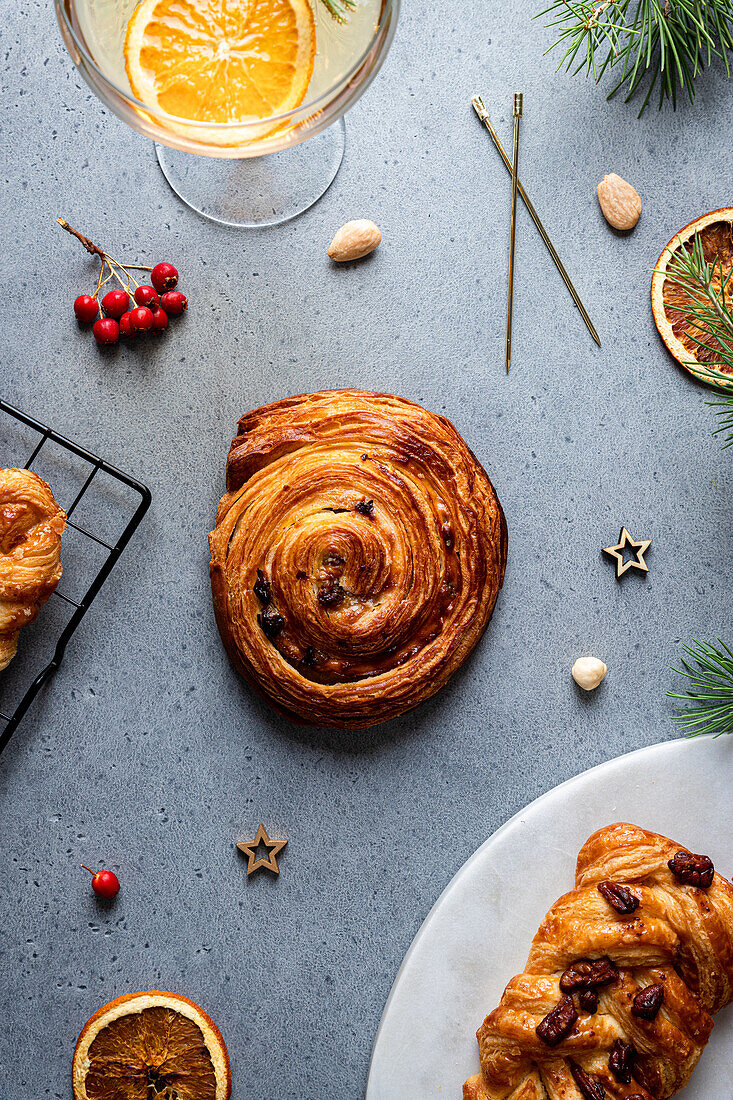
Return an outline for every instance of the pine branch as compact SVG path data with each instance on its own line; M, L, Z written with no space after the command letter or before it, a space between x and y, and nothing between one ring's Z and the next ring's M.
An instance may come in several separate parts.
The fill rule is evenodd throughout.
M558 67L574 74L583 69L598 82L608 68L621 73L608 98L624 87L627 101L647 82L648 88L639 115L647 105L655 86L659 81L659 108L668 98L676 109L678 91L686 89L691 102L694 97L694 79L716 58L722 60L728 77L731 69L729 54L733 49L733 0L554 0L539 16L550 16L548 27L557 29L556 40L550 48L564 47L565 51Z
M682 693L666 692L667 696L694 704L692 708L674 715L673 719L687 737L709 734L715 737L733 732L733 651L718 637L717 646L695 639L691 646L683 646L683 650L691 660L681 658L683 669L671 669L687 679L689 683Z
M334 20L340 24L346 23L348 17L348 13L356 9L358 0L320 0L324 5Z
M711 262L706 261L702 241L697 231L688 245L676 250L668 263L665 275L668 280L683 291L686 299L683 305L668 303L665 307L669 313L676 313L689 324L684 334L707 354L707 365L692 359L684 364L696 377L716 392L720 399L707 404L715 408L720 422L713 435L724 433L723 450L733 445L733 267L726 272L720 257L716 255ZM731 371L731 379L728 383L721 381L721 366Z

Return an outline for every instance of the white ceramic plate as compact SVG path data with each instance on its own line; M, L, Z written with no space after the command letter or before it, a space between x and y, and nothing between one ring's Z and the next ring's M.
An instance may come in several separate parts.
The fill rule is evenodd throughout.
M460 869L429 914L408 951L386 1005L375 1044L367 1089L367 1100L461 1100L463 1080L479 1070L475 1031L498 1001L508 980L523 969L530 943L546 911L556 899L572 887L577 852L592 831L618 820L625 820L668 836L694 851L709 854L719 870L729 878L733 872L732 816L733 738L673 741L634 752L585 772L544 795L498 830ZM733 1100L733 1005L718 1014L712 1038L681 1100Z

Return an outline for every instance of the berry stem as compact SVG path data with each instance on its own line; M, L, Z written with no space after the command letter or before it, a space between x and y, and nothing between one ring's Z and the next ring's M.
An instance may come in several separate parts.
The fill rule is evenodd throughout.
M77 230L70 226L66 220L60 217L56 220L62 228L78 239L90 254L99 256L102 261L102 271L106 263L112 273L118 280L123 289L130 290L130 281L134 282L136 287L140 285L134 277L130 275L130 270L142 270L151 271L153 268L142 265L125 265L116 260L109 254ZM123 272L127 278L127 284L123 283L115 268ZM101 281L96 291L98 292L101 285Z
M96 873L93 871L85 865L80 865L83 869L87 870L90 874L94 875Z
M103 284L103 277L106 264L106 261L102 258L98 280L98 282L94 293L92 297L98 301L99 292Z
M135 278L131 275L127 265L123 265L108 254L105 254L107 262L112 270L113 265L123 271L127 278L127 283L125 287L129 292L130 286L130 281L134 282L136 287L140 285ZM116 278L120 279L119 275L115 272ZM129 265L131 268L133 265Z
M94 255L98 255L104 260L107 254L89 239L69 225L63 218L57 218L57 222L68 232L79 240L90 254Z
M101 281L100 285L100 289L104 286L109 282L110 282L113 276L111 269L110 268L110 272L105 279Z
M120 265L116 265L113 267L110 261L111 258L106 259L112 275L117 279L124 291L130 292L130 283L131 277L127 271ZM124 281L116 269L117 266L123 271L127 277L127 282Z

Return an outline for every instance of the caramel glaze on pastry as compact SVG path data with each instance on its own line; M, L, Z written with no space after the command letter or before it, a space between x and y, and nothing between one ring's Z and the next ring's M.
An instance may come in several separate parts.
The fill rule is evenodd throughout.
M66 515L55 500L49 486L37 475L25 469L0 469L0 670L5 669L16 654L19 630L32 622L57 586L62 574L60 555L61 536L66 526Z
M498 1006L486 1019L477 1033L482 1072L464 1084L464 1100L667 1100L686 1085L711 1033L712 1014L733 1000L733 886L715 871L709 858L692 854L668 838L619 822L595 832L579 852L574 890L555 903L536 934L524 972L509 983Z
M450 422L407 400L389 395L342 389L298 396L259 408L241 418L227 461L227 493L221 500L210 542L213 603L222 639L235 666L282 713L296 721L347 728L363 728L396 717L439 691L474 647L489 621L504 576L507 536L503 512L488 476Z

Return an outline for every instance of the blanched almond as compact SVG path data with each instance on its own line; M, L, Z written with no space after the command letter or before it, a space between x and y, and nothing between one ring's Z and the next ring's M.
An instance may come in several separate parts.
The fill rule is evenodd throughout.
M611 226L619 230L626 231L632 229L637 223L642 211L642 201L636 190L628 183L616 174L612 173L605 176L597 188L598 199L604 216Z
M345 262L359 259L369 254L377 248L381 241L381 233L376 224L369 220L359 219L348 222L337 231L328 249L328 257L337 262Z

